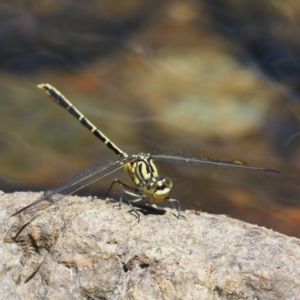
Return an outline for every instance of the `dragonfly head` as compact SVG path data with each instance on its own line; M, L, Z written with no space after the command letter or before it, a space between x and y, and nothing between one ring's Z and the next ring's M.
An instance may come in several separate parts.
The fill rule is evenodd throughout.
M162 179L150 178L148 182L146 183L142 189L142 191L145 195L149 197L155 202L160 202L164 201L169 194L172 188L173 184L171 179L167 177Z

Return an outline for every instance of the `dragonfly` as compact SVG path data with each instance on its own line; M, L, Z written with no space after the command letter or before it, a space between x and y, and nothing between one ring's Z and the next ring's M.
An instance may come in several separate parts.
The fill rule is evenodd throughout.
M181 217L181 205L179 200L174 198L169 197L173 184L171 179L167 177L160 177L155 163L156 161L174 164L201 167L206 166L210 167L227 168L243 169L275 173L280 173L279 171L263 168L250 166L241 161L234 161L212 158L207 157L180 150L156 151L148 153L128 154L122 150L106 136L91 122L64 96L55 88L47 83L41 83L36 86L46 93L52 100L65 109L107 146L112 151L118 156L113 159L98 163L83 169L72 175L68 179L44 192L40 197L30 204L19 210L12 215L13 216L23 213L29 214L40 211L61 200L66 196L72 194L86 186L120 169L124 168L127 172L133 183L134 187L128 185L117 179L112 182L106 194L106 197L116 183L122 187L118 203L121 208L125 194L133 197L127 203L140 221L140 215L134 207L133 204L146 198L154 203L162 202L167 200L177 206L177 217Z

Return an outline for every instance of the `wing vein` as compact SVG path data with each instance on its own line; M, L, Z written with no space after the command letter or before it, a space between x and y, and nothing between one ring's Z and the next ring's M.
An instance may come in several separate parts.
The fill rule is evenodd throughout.
M22 212L28 213L30 214L48 207L54 203L62 199L66 196L72 194L86 186L120 169L125 165L136 158L133 156L128 156L123 158L118 158L95 164L79 171L71 176L61 183L46 191L37 199L32 203L16 212L11 216L14 216Z

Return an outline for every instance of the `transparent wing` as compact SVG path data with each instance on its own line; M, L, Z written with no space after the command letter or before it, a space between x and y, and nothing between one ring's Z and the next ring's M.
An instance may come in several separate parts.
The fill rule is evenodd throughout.
M60 200L64 197L71 194L96 181L100 179L121 168L128 163L134 161L136 158L133 156L127 156L129 157L119 158L102 162L96 164L81 170L74 174L64 181L58 185L44 192L39 198L29 205L21 209L12 215L12 217L22 212L31 213L44 209L48 207L54 203Z
M236 168L249 169L253 170L271 172L276 173L280 173L279 171L268 169L248 166L245 162L237 161L233 161L210 158L203 156L194 154L189 152L172 150L170 151L159 152L157 151L151 153L151 157L156 161L160 161L168 163L183 165L210 167L225 168Z

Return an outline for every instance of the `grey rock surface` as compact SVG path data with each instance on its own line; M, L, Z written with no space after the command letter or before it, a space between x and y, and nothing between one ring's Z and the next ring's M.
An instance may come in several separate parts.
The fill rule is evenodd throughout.
M0 199L1 208L0 293L2 299L206 299L300 299L300 240L282 235L273 231L226 217L191 211L184 212L185 218L176 219L176 210L165 209L165 214L150 213L142 216L139 224L135 216L129 213L129 207L125 204L121 210L115 208L112 201L73 196L68 197L33 217L22 214L9 218L17 210L35 200L39 193L14 193L2 195Z

